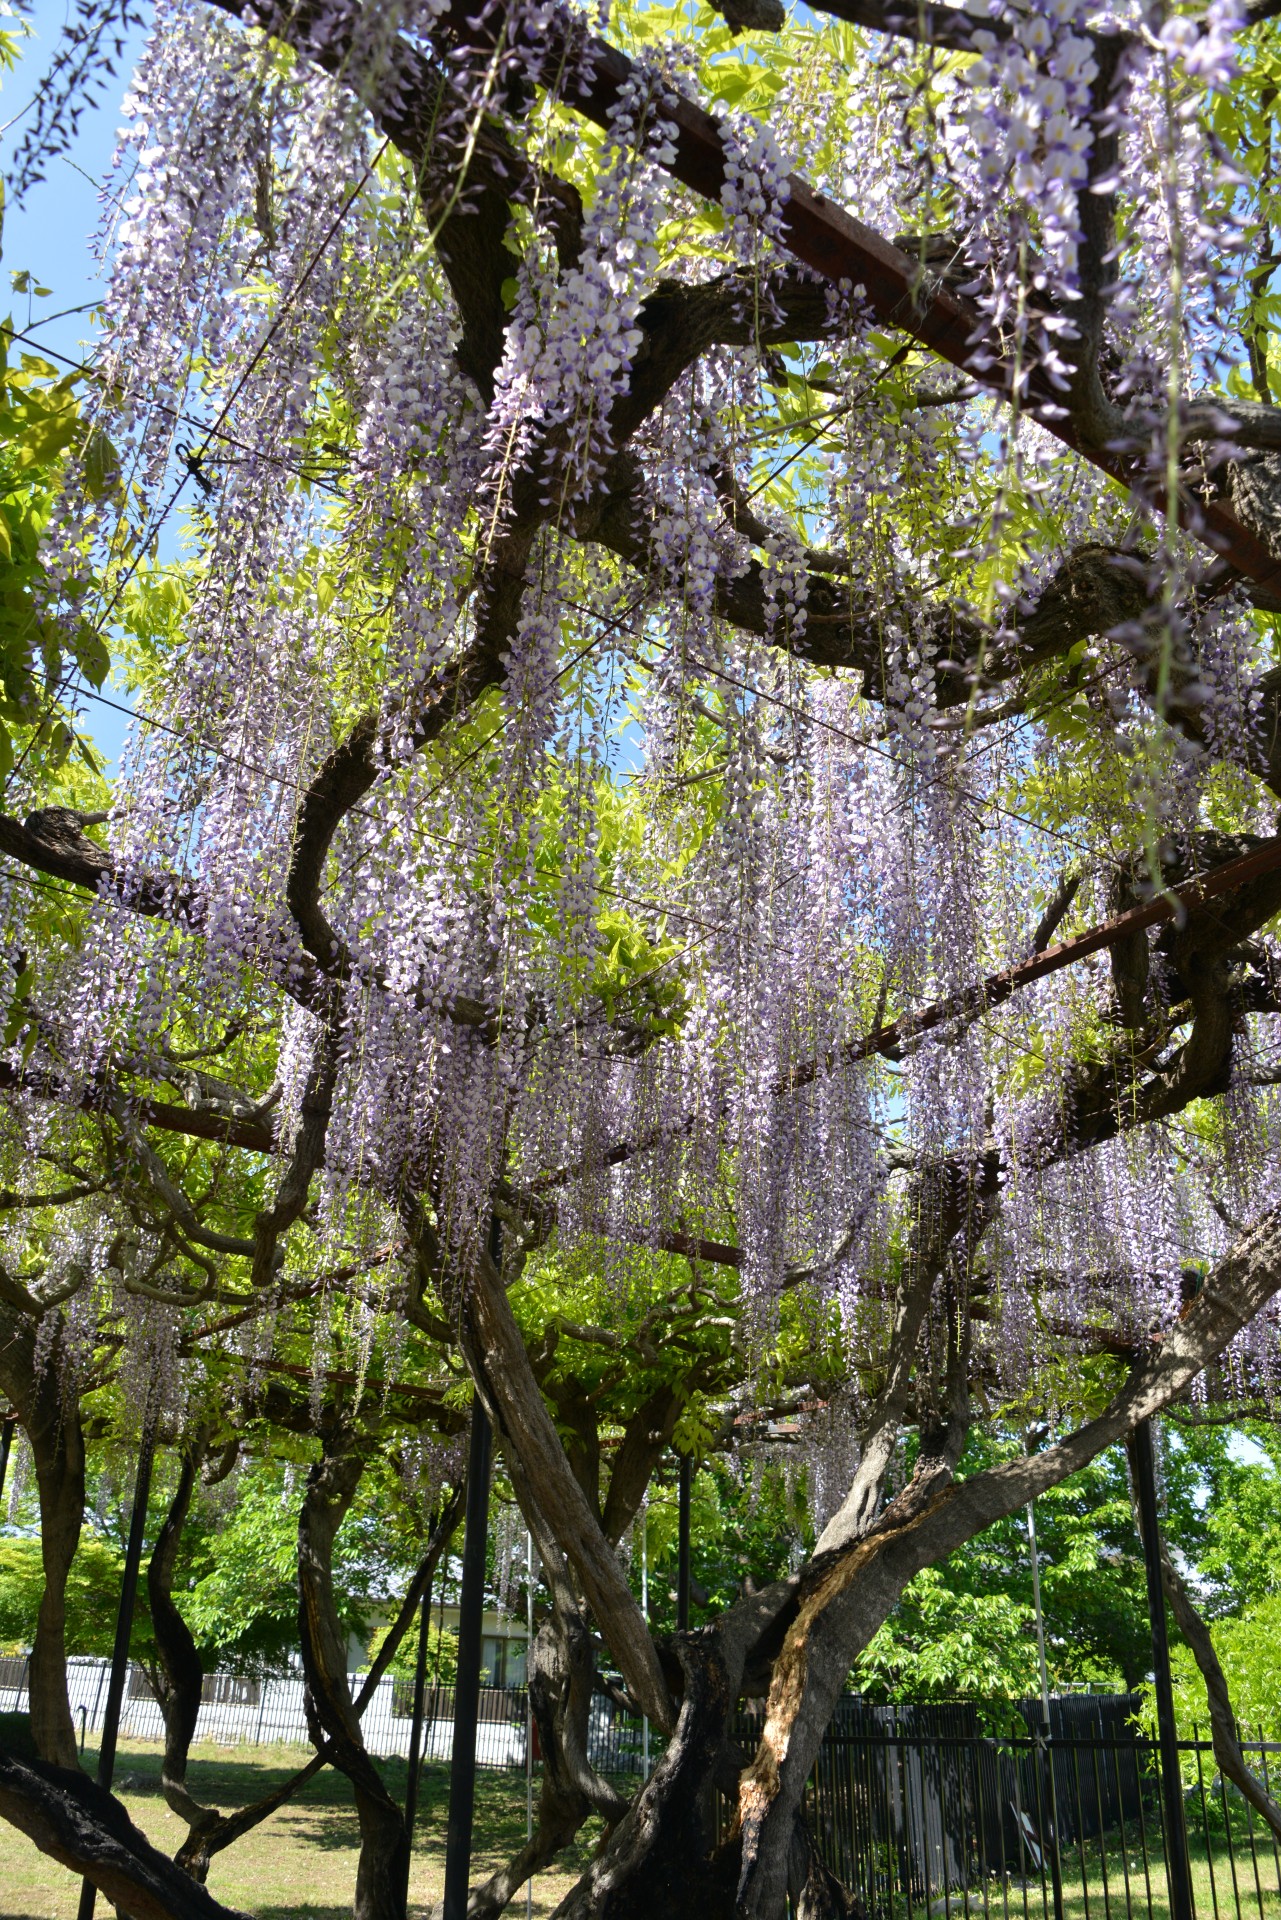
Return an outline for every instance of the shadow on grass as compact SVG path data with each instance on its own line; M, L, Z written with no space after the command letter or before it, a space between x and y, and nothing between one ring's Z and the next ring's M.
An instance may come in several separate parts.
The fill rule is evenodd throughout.
M296 1761L269 1764L258 1758L192 1755L187 1782L196 1798L216 1802L228 1810L244 1806L262 1797L302 1769L310 1757L307 1749L299 1749ZM114 1785L117 1792L160 1797L161 1755L135 1751L123 1754L117 1766ZM352 1803L351 1785L340 1772L328 1765L297 1791L288 1804L298 1807L328 1805L349 1809ZM480 1770L476 1783L477 1814L492 1809L501 1820L513 1803L513 1784L519 1784L523 1800L523 1770ZM448 1801L450 1769L448 1763L427 1763L421 1771L418 1795L419 1819ZM402 1758L375 1761L391 1796L403 1805L407 1782L406 1764ZM92 1772L97 1756L91 1745L82 1762Z
M352 1905L349 1899L345 1904L316 1906L291 1903L288 1907L280 1906L263 1907L256 1910L253 1920L351 1920Z
M216 1802L228 1810L251 1804L299 1772L310 1756L302 1749L296 1765L266 1765L254 1760L192 1758L187 1781L196 1798ZM114 1786L117 1793L160 1797L160 1755L130 1753L117 1767ZM351 1806L351 1785L342 1774L326 1766L299 1790L290 1804ZM404 1796L404 1765L382 1769L390 1792ZM95 1757L90 1749L84 1763L91 1768Z

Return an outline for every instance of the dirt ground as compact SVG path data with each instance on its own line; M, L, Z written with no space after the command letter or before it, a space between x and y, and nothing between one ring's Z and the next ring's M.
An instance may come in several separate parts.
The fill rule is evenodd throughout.
M297 1797L212 1863L208 1888L222 1903L262 1920L349 1920L358 1852L358 1830L347 1781L327 1768L304 1787ZM0 1821L0 1920L75 1920L81 1884L13 1828ZM232 1749L202 1746L193 1748L189 1781L196 1798L227 1810L259 1798L306 1760L306 1751L294 1748ZM473 1884L509 1858L525 1840L525 1776L482 1771L478 1775ZM427 1767L421 1784L410 1885L409 1920L426 1920L432 1904L442 1897L448 1766ZM173 1854L184 1835L182 1822L166 1808L159 1791L159 1750L122 1742L114 1784L132 1819L160 1849ZM532 1914L546 1920L591 1856L598 1830L593 1824L554 1869L536 1878ZM391 1793L403 1803L406 1779L404 1761L389 1761L382 1769ZM513 1920L527 1913L523 1892L507 1909ZM109 1920L110 1908L98 1901L99 1920ZM92 1749L85 1762L93 1770Z

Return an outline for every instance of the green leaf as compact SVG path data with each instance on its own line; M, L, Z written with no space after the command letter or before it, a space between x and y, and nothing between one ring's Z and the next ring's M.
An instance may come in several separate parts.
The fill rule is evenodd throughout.
M94 427L89 434L82 456L82 467L86 490L95 501L101 500L113 491L118 483L120 471L119 457L111 440L100 428Z
M107 677L111 665L110 656L100 634L86 622L78 626L74 652L76 660L85 676L95 688L100 689Z

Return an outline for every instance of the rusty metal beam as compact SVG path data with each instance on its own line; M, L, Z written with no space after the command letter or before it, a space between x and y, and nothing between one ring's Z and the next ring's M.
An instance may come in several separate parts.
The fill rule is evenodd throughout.
M1107 948L1131 934L1156 925L1176 921L1185 913L1281 867L1281 836L1272 837L1250 853L1224 863L1102 923L1069 940L1048 947L1012 967L993 973L976 985L940 999L915 1014L908 1013L827 1056L825 1062L809 1061L778 1083L775 1091L784 1092L809 1084L827 1067L842 1059L857 1061L877 1055L892 1059L913 1039L960 1017L977 1017L1003 1004L1021 988Z
M1016 377L1012 361L997 354L980 310L939 283L923 283L920 264L799 176L790 175L790 197L783 213L783 242L794 257L837 285L861 286L879 322L903 333L1006 400L1012 397ZM569 37L555 23L521 49L537 75L557 84L564 102L606 129L624 88L634 76L636 66L622 51L593 35ZM1281 560L1221 504L1179 500L1179 520L1230 566L1258 585L1281 593ZM664 108L676 131L674 158L665 170L698 195L719 203L725 175L725 146L717 120L693 102L674 100ZM1080 443L1063 413L1061 398L1045 383L1033 384L1025 402L1043 426L1067 447L1163 512L1161 494L1125 455ZM437 19L462 45L492 54L509 26L503 8L491 7L478 19L474 0L452 0ZM990 364L975 366L972 358L980 339Z
M854 1062L878 1056L895 1060L907 1044L955 1019L976 1019L1000 1006L1023 987L1105 949L1129 935L1155 925L1177 921L1183 914L1281 867L1281 835L1251 851L1161 893L1067 941L1048 946L1026 960L876 1028L842 1046L800 1064L774 1083L770 1092L780 1096L803 1089L844 1061ZM658 1128L639 1138L620 1141L592 1164L593 1171L619 1165L678 1137L672 1128ZM667 1249L727 1265L740 1263L735 1249L683 1235L670 1235L658 1243ZM585 1162L549 1171L532 1182L529 1191L540 1195L564 1186L585 1169Z

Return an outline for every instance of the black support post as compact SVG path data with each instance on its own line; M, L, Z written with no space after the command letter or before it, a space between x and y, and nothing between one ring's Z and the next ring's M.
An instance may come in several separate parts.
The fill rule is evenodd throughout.
M120 1720L128 1671L129 1650L144 1538L155 1445L155 1410L150 1405L144 1417L133 1499L97 1773L98 1784L109 1791L113 1779ZM93 1920L97 1889L89 1879L83 1881L77 1920Z
M1038 1644L1042 1718L1041 1736L1037 1744L1044 1770L1045 1805L1049 1815L1048 1830L1042 1833L1043 1852L1050 1864L1054 1920L1064 1920L1064 1907L1060 1847L1060 1825L1047 1667L1046 1660L1034 1502L1029 1502L1026 1509L1035 1616Z
M442 1920L465 1920L468 1899L474 1810L475 1784L491 1444L490 1423L479 1399L473 1401L470 1439L450 1783Z
M407 1871L412 1854L421 1762L426 1670L432 1599L432 1585L429 1581L422 1596L414 1679L411 1733L407 1772L405 1823L408 1840Z
M678 1457L678 1573L677 1596L677 1627L680 1632L689 1628L691 1564L690 1553L691 1457L683 1452Z
M0 1427L0 1503L2 1503L6 1483L15 1423L15 1416L7 1416Z
M1151 1422L1145 1419L1134 1429L1129 1445L1144 1554L1150 1622L1167 1861L1167 1874L1171 1920L1194 1920L1190 1865L1181 1786L1161 1557Z

